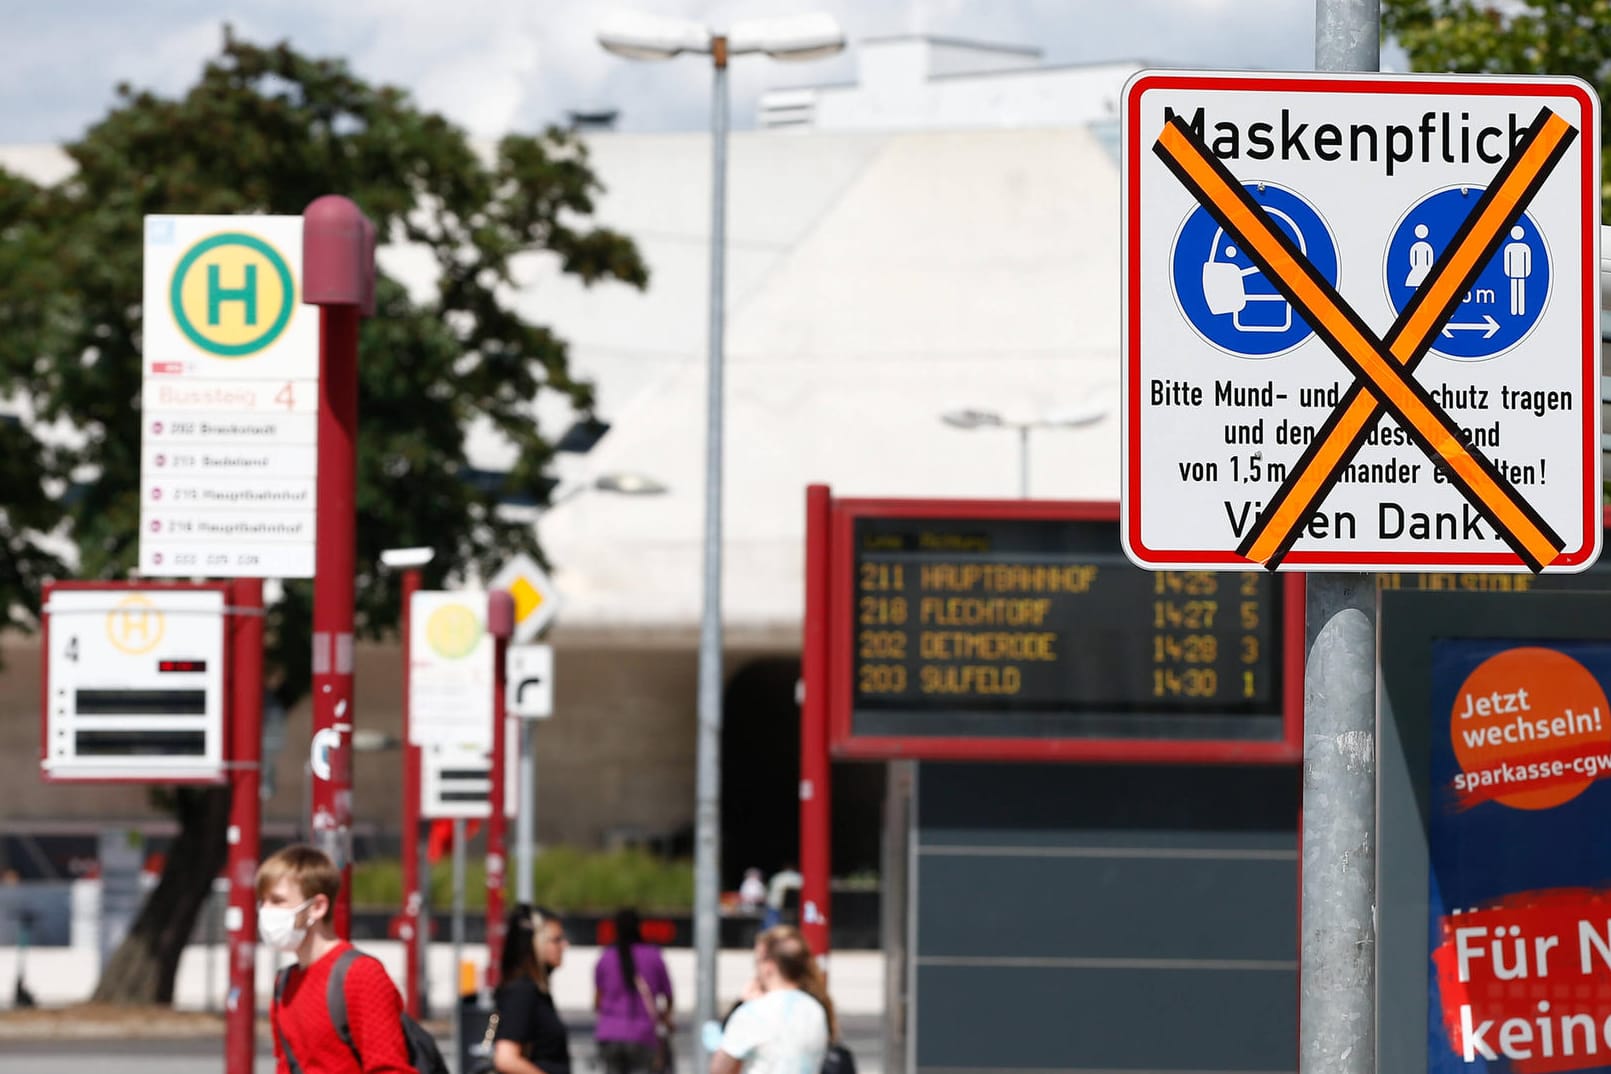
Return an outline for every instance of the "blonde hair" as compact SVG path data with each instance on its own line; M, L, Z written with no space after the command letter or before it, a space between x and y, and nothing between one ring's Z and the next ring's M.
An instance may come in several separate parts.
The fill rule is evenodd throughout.
M256 894L260 902L283 878L290 878L297 886L305 900L323 894L333 905L340 890L341 873L332 860L320 849L308 845L296 844L281 849L263 861L256 874Z
M825 1010L830 1041L839 1041L839 1029L835 1008L827 989L825 978L800 930L792 925L780 924L766 930L757 937L762 956L773 963L783 977L816 1000Z

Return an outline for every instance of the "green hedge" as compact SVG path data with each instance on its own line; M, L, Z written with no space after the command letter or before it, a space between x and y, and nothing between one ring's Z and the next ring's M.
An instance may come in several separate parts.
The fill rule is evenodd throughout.
M538 903L560 911L612 911L625 905L644 911L673 912L690 910L693 900L693 867L688 860L667 860L638 849L590 852L563 845L540 850L534 868L534 891ZM360 908L392 909L402 905L401 865L396 860L386 859L355 863L353 871L353 904ZM451 906L452 876L450 859L445 858L429 868L432 908L441 909ZM483 859L471 858L466 869L465 904L468 909L483 910L485 905L485 871ZM517 885L512 864L505 884L506 899L512 902Z

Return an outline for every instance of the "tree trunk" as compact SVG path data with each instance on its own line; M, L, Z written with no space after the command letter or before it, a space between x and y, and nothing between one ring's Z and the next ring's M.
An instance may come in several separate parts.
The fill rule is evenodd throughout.
M178 964L216 877L224 867L227 856L226 833L230 811L230 787L174 787L179 833L168 851L157 886L152 890L125 939L107 962L92 998L95 1003L172 1005Z

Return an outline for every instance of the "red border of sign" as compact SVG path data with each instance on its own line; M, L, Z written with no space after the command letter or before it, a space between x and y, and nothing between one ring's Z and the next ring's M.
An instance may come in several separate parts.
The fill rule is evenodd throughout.
M223 595L225 605L226 635L223 651L224 666L221 692L224 705L221 732L221 760L217 775L145 777L54 775L45 765L49 732L49 702L50 616L47 610L41 616L41 687L39 756L41 780L53 784L79 784L83 783L221 785L229 783L227 766L233 755L230 683L230 646L227 633L231 582L165 582L158 580L120 581L66 580L46 583L41 592L46 610L52 593L58 590L120 591L161 589L187 591L216 591Z
M952 518L1119 521L1119 505L1112 501L951 500L935 499L830 499L825 540L808 535L807 560L826 563L826 606L816 613L827 620L823 631L808 608L805 643L826 647L813 664L824 671L830 749L840 759L921 759L925 760L1243 763L1290 763L1302 759L1304 584L1300 575L1278 576L1282 613L1282 735L1267 741L1064 738L1051 739L854 735L851 727L853 625L849 614L854 588L852 527L857 518ZM819 684L806 682L808 696Z
M1139 76L1126 88L1124 161L1125 169L1125 361L1128 398L1124 516L1121 522L1132 554L1150 565L1165 568L1180 564L1221 564L1234 568L1248 562L1231 550L1180 551L1147 549L1141 537L1140 457L1140 165L1143 148L1137 134L1142 96L1149 90L1224 90L1272 93L1406 93L1455 96L1569 97L1577 101L1586 116L1598 116L1597 101L1586 85L1576 81L1469 76L1453 82L1448 76L1418 78L1309 75L1262 76L1164 73ZM1547 570L1588 567L1597 557L1600 538L1601 485L1591 480L1600 446L1595 430L1599 401L1599 348L1596 250L1600 193L1594 180L1599 143L1580 131L1582 218L1584 230L1581 301L1585 319L1582 329L1584 354L1596 356L1582 371L1584 475L1580 548L1557 559ZM1344 555L1311 551L1290 551L1281 562L1281 570L1443 570L1453 568L1514 568L1522 565L1515 552L1427 553L1354 552Z

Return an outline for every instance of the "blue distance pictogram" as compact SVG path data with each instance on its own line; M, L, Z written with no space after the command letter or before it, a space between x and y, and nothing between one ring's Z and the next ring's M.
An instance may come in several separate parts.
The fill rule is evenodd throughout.
M1188 322L1210 344L1237 357L1266 358L1284 353L1311 337L1312 329L1261 270L1200 205L1184 220L1171 251L1171 280L1177 305ZM1298 250L1334 288L1339 281L1339 260L1336 243L1320 214L1298 195L1275 184L1251 182L1242 184L1276 228L1292 239Z
M1535 220L1525 212L1503 239L1432 344L1431 351L1452 360L1475 361L1491 358L1512 348L1531 332L1549 301L1552 268L1547 247ZM1481 187L1451 187L1420 199L1398 222L1389 241L1384 266L1384 281L1395 315L1402 312L1415 291L1474 208L1483 191Z

